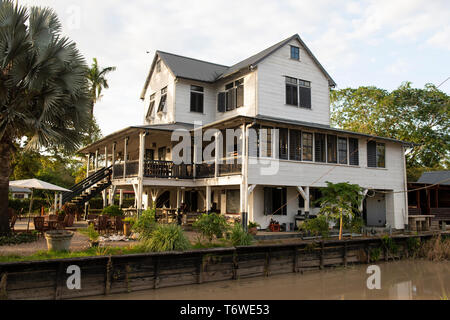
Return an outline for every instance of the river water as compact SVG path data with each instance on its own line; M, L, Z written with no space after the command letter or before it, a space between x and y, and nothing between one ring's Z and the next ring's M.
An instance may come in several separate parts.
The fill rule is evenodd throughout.
M237 280L158 289L90 298L95 299L174 300L209 300L213 299L234 300L241 300L245 299L256 300L262 299L277 300L331 299L335 300L354 299L437 299L435 300L450 298L450 262L434 262L418 260L404 260L401 261L377 264L381 271L381 288L369 290L367 286L367 280L370 274L366 273L368 265L359 265L342 268L306 272L302 274L290 274Z

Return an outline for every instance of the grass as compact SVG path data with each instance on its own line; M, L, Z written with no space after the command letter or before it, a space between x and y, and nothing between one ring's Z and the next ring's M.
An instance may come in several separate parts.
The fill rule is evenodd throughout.
M439 236L433 238L423 243L418 252L418 256L433 261L441 261L450 260L450 237L443 237Z

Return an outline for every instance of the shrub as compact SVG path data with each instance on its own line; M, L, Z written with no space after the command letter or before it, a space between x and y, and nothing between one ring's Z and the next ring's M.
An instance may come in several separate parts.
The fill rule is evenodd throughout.
M34 231L31 233L21 233L13 234L10 236L1 236L0 239L0 246L7 245L14 245L18 244L34 242L37 241L38 237L38 233Z
M129 223L131 227L133 227L137 220L136 218L132 217L128 217L124 219L124 223Z
M316 218L306 220L302 226L302 230L303 229L312 233L312 234L317 236L320 235L325 238L329 237L329 225L327 217L323 214L319 214Z
M353 233L361 233L361 231L364 226L364 220L360 217L355 217L351 218L343 216L343 228ZM339 227L339 219L336 219L336 223Z
M189 249L191 246L189 241L182 230L181 227L175 224L170 224L168 225L157 225L151 235L143 244L144 248L150 251L156 252L173 251L181 251Z
M155 209L149 209L142 212L139 218L137 218L135 222L132 226L132 230L137 233L139 233L140 238L143 240L150 238L151 235L156 226L155 213Z
M396 254L398 251L398 246L395 242L395 240L387 235L386 235L382 237L382 242L384 246L388 251L389 253Z
M123 216L124 215L123 211L119 208L119 206L114 205L112 206L105 207L102 211L102 214L105 215L107 215L111 217L119 216Z
M432 261L439 261L450 260L450 238L443 238L445 237L438 236L433 238L423 243L422 247L418 250L419 256L423 257Z
M80 233L85 235L89 237L89 238L92 242L96 242L99 238L100 235L99 234L95 229L94 225L92 224L90 224L87 229L82 229L78 230Z
M370 249L369 253L371 262L375 262L379 260L381 255L381 248L379 247L374 248Z
M249 228L256 228L260 227L260 224L259 224L255 222L249 222L248 227Z
M251 245L253 241L253 236L244 231L242 226L240 223L236 223L232 228L230 238L233 246L242 246Z
M406 242L407 246L408 254L412 256L416 255L421 246L421 242L419 237L415 238L409 237Z
M225 216L214 213L210 214L204 214L193 224L193 228L201 234L205 238L210 242L214 239L214 237L218 238L222 238L225 233L229 230L229 226L226 220Z

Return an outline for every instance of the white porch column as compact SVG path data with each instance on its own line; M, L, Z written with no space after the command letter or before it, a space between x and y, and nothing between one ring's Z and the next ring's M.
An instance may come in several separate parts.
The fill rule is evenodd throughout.
M90 177L89 176L90 166L91 156L90 158L91 153L88 153L87 156L86 174L86 178Z
M98 169L98 156L99 150L97 149L95 153L95 159L94 168L96 172Z
M59 209L61 209L63 205L62 202L62 196L63 198L62 193L60 193L59 196Z
M215 133L215 177L218 177L219 175L219 163L220 159L219 157L222 152L223 151L219 149L221 145L219 142L220 133L219 131Z
M206 186L205 203L205 209L207 213L211 210L211 186Z
M364 200L367 195L368 191L368 189L364 189L363 191L363 195L362 200L359 207L359 210L362 214L363 208L363 204Z
M119 202L119 207L122 208L123 204L123 189L120 189Z
M123 166L124 164L123 173L123 177L125 180L126 176L126 170L127 154L127 149L128 141L128 137L126 137L124 141L124 161Z
M180 208L181 207L182 197L182 190L179 188L177 188L177 200L176 204L177 208Z
M58 195L56 191L55 193L55 197L54 202L55 214L58 209L57 206L58 208Z
M143 185L144 167L144 163L145 141L145 133L141 132L139 135L139 158L138 179L138 195L139 193L138 200L138 217L140 214L142 209L143 195Z
M105 168L109 167L108 166L108 150L106 145L105 147Z
M112 179L114 179L114 171L115 159L116 147L116 143L115 141L112 145L112 158L111 165L113 166L112 169Z
M248 187L248 191L247 200L248 202L248 200L250 196L253 192L256 186L257 185L252 185ZM255 211L251 210L251 213L249 209L248 209L249 217L249 221L254 221L254 212ZM249 208L249 206L247 202L247 207Z
M310 209L310 190L309 186L305 187L304 190L301 186L297 186L297 189L299 193L300 193L304 200L305 206L305 215L309 215Z

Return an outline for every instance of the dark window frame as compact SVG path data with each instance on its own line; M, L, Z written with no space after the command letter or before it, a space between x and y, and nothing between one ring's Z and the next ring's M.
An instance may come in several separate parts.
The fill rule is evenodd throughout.
M202 113L203 115L204 111L204 87L199 86L195 85L191 85L190 88L190 112Z
M314 135L314 160L315 162L326 163L327 161L327 139L326 134L322 133L315 132Z
M336 164L338 163L338 136L334 135L327 134L327 145L326 150L327 148L327 154L326 159L327 157L327 163Z
M290 58L294 60L300 60L300 48L296 46L292 46L291 44L290 49Z
M357 138L348 138L348 148L349 152L348 161L349 165L355 166L359 166L359 139Z
M158 113L163 112L166 106L167 100L167 87L163 87L165 88L161 89L161 95L160 102L158 108Z
M338 152L337 150L338 156L338 164L345 165L343 164L347 165L348 163L348 152L349 148L348 144L348 139L345 137L338 137L338 148L337 146ZM345 149L344 147L345 145Z
M155 93L150 96L150 102L148 111L146 117L148 119L152 117L153 117L153 112L155 104L156 93Z
M314 133L310 132L306 132L302 131L302 161L314 162ZM307 158L306 155L310 155L310 160L308 156ZM304 136L308 136L307 140ZM306 142L310 142L310 144L306 144Z

